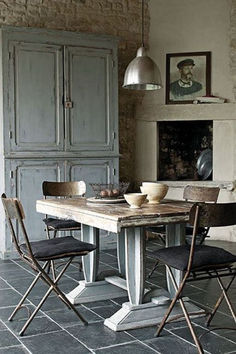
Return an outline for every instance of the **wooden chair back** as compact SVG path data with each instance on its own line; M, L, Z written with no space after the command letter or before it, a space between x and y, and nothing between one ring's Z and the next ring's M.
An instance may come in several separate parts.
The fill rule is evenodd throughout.
M190 213L190 217L189 221L192 226L197 222L197 227L222 227L236 225L236 202L234 203L222 203L218 204L206 203L197 203L192 206ZM198 217L196 211L198 208Z
M84 196L84 195L86 191L86 185L84 181L66 182L54 182L44 181L42 185L42 188L44 197L51 196L57 197L61 197Z
M32 252L27 233L25 227L23 219L25 218L23 207L20 201L16 198L7 198L5 194L2 194L1 198L5 212L8 225L10 229L12 240L15 246L17 251L22 258L22 252L20 248L19 234L23 234L24 241L27 246L31 259L33 259L34 258ZM19 228L18 232L16 228L16 223L12 222L17 219L17 223L19 227Z
M219 187L203 187L187 185L184 190L183 197L186 201L203 202L211 202L216 203L217 201L220 189Z

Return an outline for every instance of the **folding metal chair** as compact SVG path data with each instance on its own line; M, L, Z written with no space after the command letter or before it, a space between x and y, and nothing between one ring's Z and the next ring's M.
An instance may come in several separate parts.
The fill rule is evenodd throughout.
M197 202L209 202L216 203L217 201L220 189L219 187L201 187L197 186L188 185L184 188L183 197L184 201ZM165 246L165 240L166 232L164 224L159 226L155 226L145 229L150 232L156 233L159 237ZM199 227L197 230L196 240L198 244L202 244L207 236L209 231L209 227L207 228L203 227ZM185 229L186 237L186 244L191 244L193 229L193 227L187 224ZM158 266L158 261L157 261L148 275L149 279ZM147 253L152 257L152 252Z
M37 273L32 283L10 316L8 321L11 321L19 309L22 307L25 300L39 279L42 279L49 287L48 291L45 294L20 331L19 334L21 337L52 291L66 304L69 309L72 309L82 322L84 324L88 323L58 287L58 282L72 261L75 256L83 256L96 249L96 246L88 243L77 240L71 236L49 239L38 241L30 242L25 228L23 219L25 218L22 205L18 199L14 198L7 198L5 194L2 194L2 201L5 211L7 220L12 236L12 240L21 259L25 262ZM68 259L64 267L54 279L49 276L45 270L52 260L62 259ZM24 242L20 244L20 236L22 233ZM15 220L16 220L19 227L17 231ZM40 263L44 261L44 265Z
M236 203L219 204L201 203L197 203L191 208L190 215L190 225L193 225L193 234L191 246L187 245L164 248L156 251L155 256L158 261L166 265L171 280L176 291L176 294L157 330L156 336L159 336L166 323L175 320L181 316L172 317L168 322L168 318L178 299L186 320L199 353L204 353L201 343L196 335L182 297L183 290L186 283L196 281L208 279L217 278L220 287L222 292L207 320L206 325L209 326L223 299L225 299L235 322L236 322L236 315L227 293L236 275L236 267L232 265L236 260L236 256L228 252L221 248L202 245L196 245L196 239L198 227L218 227L236 225ZM184 272L183 279L178 287L173 274L171 268L177 269ZM227 276L231 277L229 283L225 286L220 278Z

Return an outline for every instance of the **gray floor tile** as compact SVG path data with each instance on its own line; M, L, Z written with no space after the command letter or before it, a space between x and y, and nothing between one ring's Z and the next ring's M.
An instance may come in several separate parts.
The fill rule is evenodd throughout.
M0 332L2 330L6 330L7 329L3 322L0 320Z
M11 289L0 289L0 308L3 307L17 305L21 298L21 294L20 296L15 290Z
M52 333L29 337L22 337L21 341L22 341L25 346L34 354L56 354L54 353L66 354L75 353L86 354L91 352L85 347L77 340L71 336L71 335L64 331L59 331L61 332L56 332Z
M114 303L110 300L100 300L102 301L98 301L87 303L84 304L85 307L93 309L94 308L108 306L112 305Z
M9 288L11 286L9 285L2 279L0 279L0 290L3 289ZM1 276L1 272L0 270L0 274Z
M78 317L73 311L66 308L62 309L53 311L48 311L46 312L49 317L59 324L64 328L75 325L79 324L80 326L84 326L83 325ZM79 312L88 322L89 323L97 321L102 321L102 319L98 316L89 310L81 306L76 306Z
M21 345L19 346L15 346L4 348L0 348L0 354L28 354L29 352L28 350Z
M157 328L157 326L151 326L149 327L136 329L125 331L136 339L140 340L141 341L147 341L145 340L153 339L154 337L155 332Z
M18 310L14 317L14 320L24 319L24 320L28 318L29 311L32 313L35 308L35 307L30 304L26 304L26 306ZM9 317L15 308L15 306L11 307L0 308L0 319L5 323L7 323ZM40 317L44 316L44 315L40 310L39 313L35 316Z
M32 276L30 273L23 269L19 267L19 271L17 270L8 270L10 271L4 270L2 271L0 267L1 276L3 279L4 280L8 281L14 279L24 278L28 278L28 277Z
M26 330L24 334L24 336L28 336L57 331L61 330L61 328L57 324L46 317L35 317L34 319ZM25 324L26 320L25 319L23 320L14 320L6 323L7 327L17 335Z
M165 335L161 335L160 337L151 339L144 342L149 346L157 351L162 354L174 354L178 353L183 354L196 354L197 352L196 347L185 341L168 333Z
M100 354L128 354L132 353L139 354L153 354L158 352L154 350L150 347L149 346L136 341L131 343L115 346L107 348L99 349L94 351L95 353Z
M129 335L123 332L115 332L107 327L102 323L94 323L86 327L76 326L67 328L67 330L77 338L88 347L91 349L96 349L116 344L125 343L134 340Z
M10 331L6 329L7 330L1 330L0 333L0 347L6 347L12 345L17 345L21 343L18 340Z
M118 305L117 305L113 303L114 304L112 304L105 306L93 308L93 311L105 319L110 317L122 307Z
M211 332L209 332L205 329L198 326L194 326L195 330L198 337L201 336L200 340L203 347L203 349L215 354L220 354L236 350L236 344L226 339ZM171 330L171 332L172 332L188 341L193 343L193 341L192 337L188 328L184 328L179 328Z

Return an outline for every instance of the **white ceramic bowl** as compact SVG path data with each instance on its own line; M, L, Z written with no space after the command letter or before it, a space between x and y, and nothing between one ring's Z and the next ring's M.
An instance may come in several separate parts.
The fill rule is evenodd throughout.
M145 201L147 197L147 194L139 193L130 193L128 194L124 194L124 197L127 202L130 206L130 208L136 208L136 209L141 207L141 206Z
M143 182L143 184L140 188L142 193L146 193L149 204L159 204L161 200L165 197L168 191L168 186L164 184L151 182Z

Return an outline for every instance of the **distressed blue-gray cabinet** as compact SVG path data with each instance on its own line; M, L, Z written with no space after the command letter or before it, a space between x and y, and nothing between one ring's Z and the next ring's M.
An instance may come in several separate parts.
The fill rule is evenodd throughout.
M28 232L35 240L45 237L41 216L35 212L35 201L42 197L41 185L44 180L58 181L85 180L89 196L91 193L90 182L117 182L119 177L118 164L119 157L118 144L117 72L117 39L110 36L5 26L1 28L0 55L1 55L0 80L0 192L6 192L7 196L18 197L22 200L27 216L26 223ZM0 242L0 256L5 258L11 255L12 249L1 205Z

